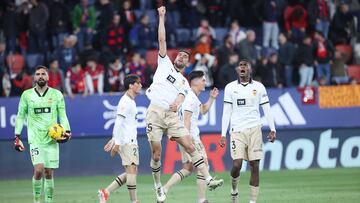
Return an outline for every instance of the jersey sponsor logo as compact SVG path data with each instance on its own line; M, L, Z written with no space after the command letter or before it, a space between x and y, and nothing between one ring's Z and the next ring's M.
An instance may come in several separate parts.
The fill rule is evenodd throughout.
M291 96L290 93L286 92L278 98L278 102L271 106L271 110L273 114L274 118L275 124L280 126L295 125L306 125L307 123L299 108L297 106L295 102ZM262 122L264 125L268 125L266 120L264 116L262 118Z
M170 83L174 84L176 80L172 75L168 75L167 79Z
M43 107L39 108L34 108L34 113L37 114L47 113L51 113L51 108L49 107Z
M245 105L246 105L246 100L244 99L237 99L237 104L238 106Z
M254 88L252 92L255 97L257 93L257 92L256 88L255 90Z

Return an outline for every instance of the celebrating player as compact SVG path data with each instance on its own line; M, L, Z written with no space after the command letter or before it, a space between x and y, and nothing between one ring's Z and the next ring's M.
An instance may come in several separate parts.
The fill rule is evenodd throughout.
M118 104L115 124L113 130L113 138L105 145L104 150L107 151L111 151L111 155L119 154L122 160L122 164L125 168L125 172L120 175L105 189L100 189L97 193L101 203L106 203L111 192L126 183L128 190L130 199L130 203L137 203L136 184L137 167L139 164L139 158L137 138L137 118L136 120L137 110L134 98L140 93L142 87L140 77L136 75L127 75L124 80L124 84L126 92L121 98Z
M265 87L259 82L252 80L250 76L252 72L251 64L246 60L241 60L238 67L236 69L238 76L238 80L232 82L226 85L224 92L224 105L222 119L222 131L221 135L220 146L224 148L226 141L226 136L230 120L231 120L230 134L231 136L230 142L231 148L230 150L233 161L233 166L231 172L231 199L233 203L238 202L238 191L237 187L243 159L249 161L251 173L250 182L250 203L255 203L259 192L259 161L263 158L261 122L259 108L260 104L261 105L271 130L268 136L268 140L273 143L276 138L276 132L273 117L271 113L269 101Z
M181 145L190 156L193 164L203 175L210 190L212 190L223 184L223 180L216 180L211 177L205 163L204 159L199 152L195 149L188 131L184 126L183 122L179 118L176 112L177 112L179 107L184 100L186 95L190 89L188 82L180 72L184 69L189 60L189 53L183 50L179 52L173 65L166 53L167 52L165 35L166 36L164 23L165 19L165 6L158 7L159 20L158 35L159 47L158 66L153 78L153 82L146 92L146 94L150 100L150 105L149 105L146 117L148 139L150 144L152 153L150 165L152 169L157 199L160 203L166 199L166 195L163 190L160 180L161 163L160 158L162 149L161 142L163 133L167 132L168 137Z
M17 151L25 151L25 148L20 138L25 119L27 120L27 130L28 140L30 147L30 152L32 163L34 167L34 173L32 181L34 200L35 203L40 202L41 192L43 185L43 177L45 174L44 186L45 202L53 202L54 184L53 176L54 170L59 167L59 147L58 142L67 142L71 136L69 123L66 114L64 99L61 92L48 86L48 69L43 66L38 66L35 71L34 80L36 84L35 87L27 90L22 93L19 104L15 127L15 137L14 146ZM62 139L55 141L47 135L49 127L57 122L58 118L59 118L61 124L66 131L62 137Z
M204 159L207 168L208 164L207 155L204 146L200 139L200 132L197 123L200 112L203 115L207 113L216 98L218 94L218 90L215 88L210 91L210 95L208 100L205 104L201 104L201 102L198 97L201 92L205 90L206 80L203 71L192 71L189 75L189 81L191 86L191 90L186 97L183 103L179 112L181 120L183 120L186 129L189 130L192 141L196 149ZM169 191L171 187L190 175L193 169L191 161L191 156L180 146L182 156L183 168L172 175L168 182L164 186L164 190L166 194ZM206 183L203 175L198 171L197 177L198 195L198 203L206 203L208 202L205 197L206 187Z

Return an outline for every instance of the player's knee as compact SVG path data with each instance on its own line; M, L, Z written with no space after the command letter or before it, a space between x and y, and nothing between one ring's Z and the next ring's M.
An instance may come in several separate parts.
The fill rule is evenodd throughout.
M233 168L236 170L240 170L242 166L242 160L234 160L233 163Z
M259 169L259 161L250 161L249 163L251 172L254 173L258 173Z
M34 171L34 175L35 179L41 179L43 175L43 170L40 168L35 168Z
M48 179L52 179L53 175L52 171L45 170L44 175L45 173L45 178Z
M193 170L193 164L190 162L188 162L184 164L183 167L185 169L191 173Z
M159 153L153 153L152 158L153 161L156 162L160 162L161 158L161 154Z

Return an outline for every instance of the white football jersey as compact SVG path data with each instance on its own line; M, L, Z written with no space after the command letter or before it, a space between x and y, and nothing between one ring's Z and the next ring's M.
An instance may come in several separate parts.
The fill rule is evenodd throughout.
M178 94L183 94L186 96L190 89L189 83L185 77L179 72L174 68L173 64L167 55L165 57L161 57L159 54L158 59L158 66L155 73L153 78L153 82L149 88L147 89L146 94L149 99L151 103L169 110L169 105L174 102Z
M119 138L118 142L120 145L129 144L137 144L137 110L135 101L126 94L124 94L121 98L118 104L117 109L117 116L122 116L120 117L124 118L120 124L120 128L119 132L120 136L117 137Z
M200 133L198 125L198 120L200 112L201 102L194 92L192 91L190 91L186 97L181 107L180 112L180 117L183 122L183 120L185 111L191 112L192 114L190 122L190 135L195 141L199 141L200 143Z
M262 124L260 117L260 113L259 108L260 105L268 103L269 101L266 90L262 83L252 80L246 84L242 84L237 80L226 85L224 92L224 102L232 104L232 110L230 128L231 132L236 132Z

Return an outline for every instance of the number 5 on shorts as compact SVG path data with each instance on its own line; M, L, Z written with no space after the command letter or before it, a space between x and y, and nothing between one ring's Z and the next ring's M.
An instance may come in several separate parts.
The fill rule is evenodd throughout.
M150 124L147 124L146 132L148 133L152 131L152 123L148 123Z

